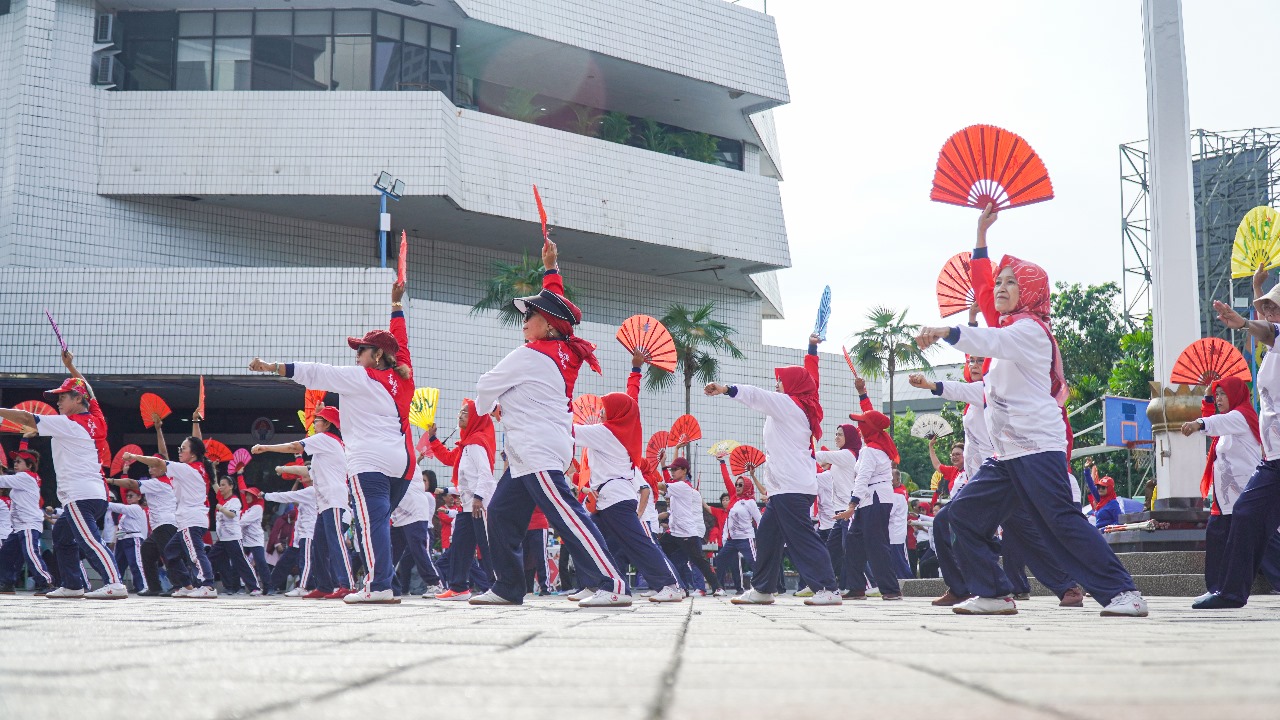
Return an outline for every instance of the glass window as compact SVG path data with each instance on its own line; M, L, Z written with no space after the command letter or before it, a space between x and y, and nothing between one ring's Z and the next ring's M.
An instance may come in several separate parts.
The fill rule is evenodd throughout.
M429 26L425 23L409 19L404 19L404 41L421 47L428 47L428 38Z
M334 21L336 34L370 34L371 28L371 13L367 11L336 11Z
M254 35L266 35L279 36L292 34L292 13L288 11L259 11L254 14L255 23L254 30Z
M127 73L125 90L171 90L173 86L174 45L172 40L138 40L130 43L130 51L120 53L122 64L126 67Z
M429 61L429 79L430 89L437 90L444 93L448 97L452 99L453 95L453 54L431 50Z
M334 39L333 84L332 89L342 91L370 90L371 68L371 37L338 37Z
M213 35L213 12L185 12L179 14L179 37L209 37Z
M299 36L328 35L332 34L332 13L328 11L297 11L294 16L294 34Z
M216 31L217 36L248 36L252 34L252 27L253 13L248 11L238 12L218 12L215 19Z
M393 41L379 39L375 46L374 73L373 88L377 90L393 91L399 89L401 56L401 43Z
M441 26L431 25L431 49L439 51L453 53L454 49L453 35L453 31L449 28Z
M252 44L252 90L292 90L291 59L292 42L290 38L274 37L254 37Z
M429 90L428 56L430 52L424 47L419 47L409 44L405 44L402 49L402 76L399 89L406 90Z
M377 15L377 34L382 37L399 40L401 36L401 20L399 16L379 12Z
M183 39L178 40L175 90L209 90L211 86L213 43L211 38Z
M330 90L330 69L332 54L332 37L317 37L295 38L293 42L293 90Z
M177 12L124 12L117 16L121 27L123 40L144 39L171 39L175 36L177 29Z
M251 90L250 77L251 40L247 38L220 38L215 41L213 76L213 90Z

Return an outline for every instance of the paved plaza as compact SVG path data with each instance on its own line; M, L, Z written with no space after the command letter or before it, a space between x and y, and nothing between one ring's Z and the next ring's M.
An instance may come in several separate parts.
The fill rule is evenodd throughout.
M352 607L332 602L236 597L207 601L133 598L123 602L60 601L20 596L0 598L0 718L248 719L253 718L596 718L813 718L825 716L963 718L1247 718L1280 716L1280 596L1257 597L1244 611L1193 614L1184 598L1154 598L1146 620L1099 618L1096 609L1059 609L1051 599L1034 598L1014 617L959 617L916 599L895 603L874 600L815 610L789 597L770 607L739 608L720 598L700 598L677 605L640 604L623 610L582 610L562 598L532 598L525 606L501 609L460 606L413 598L398 606Z

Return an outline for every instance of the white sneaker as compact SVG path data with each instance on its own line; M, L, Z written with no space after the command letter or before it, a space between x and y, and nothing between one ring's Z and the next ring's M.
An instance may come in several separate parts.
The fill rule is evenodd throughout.
M1203 594L1193 599L1193 604L1207 599L1213 595L1214 593L1210 591Z
M343 602L349 604L398 604L401 602L400 598L396 597L392 589L388 589L380 591L372 591L366 587L355 591L343 597Z
M1125 591L1116 596L1100 613L1103 617L1148 617L1148 604L1139 591Z
M180 587L174 587L171 596L173 598L183 598L187 597L191 590L190 588Z
M993 598L974 597L952 606L952 611L957 614L968 615L1012 615L1018 612L1014 600L1009 596Z
M579 602L579 607L628 607L632 605L633 600L632 596L613 593L603 590L598 590L591 597L585 598Z
M506 599L490 590L478 596L471 597L468 601L470 605L490 606L513 605L517 604L512 601Z
M882 595L881 591L877 587L873 587L866 590L865 594L869 597L881 597Z
M301 598L309 592L301 587L297 587L284 593L283 597L288 598ZM176 592L174 596L178 596Z
M642 598L650 598L658 594L658 591L651 589L647 588L635 594Z
M795 597L808 598L814 597L815 593L813 589L808 587L804 587L796 591L794 594Z
M740 605L747 604L774 604L774 596L770 593L762 593L757 591L753 588L746 591L740 595L731 598L731 603Z
M45 594L45 598L56 599L82 599L85 593L83 589L72 590L64 587L59 587Z
M567 596L567 599L571 601L578 602L595 595L596 591L590 589L584 588L573 593Z
M805 600L804 604L808 606L823 606L842 605L843 601L840 595L834 591L824 590L814 592L813 596Z
M446 589L442 584L434 584L426 588L422 596L425 599L434 599L436 595L442 594Z
M84 594L84 599L101 599L105 600L124 599L128 597L128 593L125 585L118 583L105 585L98 589Z
M216 589L205 586L197 586L186 594L184 597L195 599L214 599L218 597Z
M675 585L665 587L659 592L650 596L648 599L652 602L660 603L675 602L680 602L684 599L684 595L680 588Z
M727 595L726 591L722 588L721 588L714 591L713 596L716 597L723 597Z
M260 597L264 595L261 589L257 589L250 592L248 596L255 597Z

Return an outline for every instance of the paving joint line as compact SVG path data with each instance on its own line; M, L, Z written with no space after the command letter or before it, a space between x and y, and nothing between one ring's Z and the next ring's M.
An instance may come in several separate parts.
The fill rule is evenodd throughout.
M688 630L693 616L695 603L690 596L690 602L686 611L685 617L676 640L672 659L662 674L657 692L650 705L646 714L647 720L665 720L674 691L677 675L682 664Z

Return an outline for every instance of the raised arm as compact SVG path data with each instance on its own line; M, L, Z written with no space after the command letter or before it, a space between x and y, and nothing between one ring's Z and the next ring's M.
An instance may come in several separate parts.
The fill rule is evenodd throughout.
M97 399L91 385L74 364L74 354L68 350L63 350L61 354L61 358L67 370L72 377L81 379L84 382L89 394L89 399Z
M256 455L269 452L282 453L287 453L296 455L305 452L302 443L296 441L288 443L269 445L256 444L251 449L251 453Z
M169 455L167 451L167 446L164 435L162 425L162 421L157 418L154 422L153 426L156 434L157 450L158 459L165 461L169 460Z
M201 426L201 421L204 419L197 413L193 411L192 420L192 436L203 441Z
M987 231L998 217L989 203L979 218L976 245L972 253L970 271L975 300L988 327L999 327L1000 313L995 309L994 296L994 275L987 248Z
M643 353L639 352L633 352L631 363L632 368L628 376L626 393L634 400L639 401L640 388L641 384L641 371L643 366L646 361Z
M558 265L558 249L555 243L547 239L542 249L542 258L544 270L543 279L543 289L549 290L563 296L565 292L564 283Z
M930 461L935 472L940 470L943 464L939 459L935 452L936 438L931 436L928 440L928 449Z
M861 412L869 412L875 409L873 404L870 400L867 390L865 379L856 376L854 382L856 391L859 393L859 405Z
M453 466L457 464L460 457L461 449L457 447L450 449L437 439L437 427L433 422L428 428L429 441L433 456L443 464L449 466Z
M804 367L808 372L814 381L814 383L820 387L819 357L817 348L820 341L817 335L810 334L807 352L804 359Z
M1247 320L1225 303L1215 300L1213 304L1214 309L1218 314L1218 320L1231 329L1245 329L1258 341L1270 348L1274 345L1277 333L1277 325L1267 321ZM1255 300L1255 306L1262 314L1262 308L1258 306L1259 300Z
M404 314L402 299L405 292L405 286L398 283L392 285L391 300L391 315L389 323L389 330L396 339L399 346L396 356L396 363L407 368L407 374L402 373L402 377L407 377L412 374L412 361L407 332L407 326Z
M727 464L722 457L719 461L720 470L726 491L730 498L729 502L731 506L737 499L737 495L735 485L733 481Z

